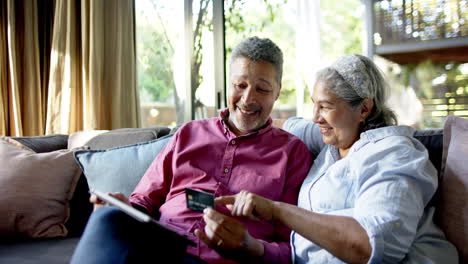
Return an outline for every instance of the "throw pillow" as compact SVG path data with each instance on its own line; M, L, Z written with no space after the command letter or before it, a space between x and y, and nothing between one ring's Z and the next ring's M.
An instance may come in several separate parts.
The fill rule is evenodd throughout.
M170 129L166 127L149 127L145 128L127 128L112 130L108 132L98 135L89 140L86 144L91 149L98 150L102 150L111 148L119 146L130 145L148 141L160 138L168 134Z
M103 150L82 150L75 152L75 157L87 179L90 189L94 189L106 192L120 192L128 196L130 195L145 172L155 158L167 143L173 135L169 135L161 138L146 142Z
M25 150L34 152L33 150L26 146L22 144L18 141L8 137L0 137L1 139L2 140L18 148Z
M61 149L66 149L67 145L68 135L58 134L54 134L52 135L39 136L17 137L11 137L11 139L15 140L21 144L27 147L37 153L49 152Z
M96 136L108 132L108 130L91 130L89 131L82 131L76 132L72 134L68 137L68 149L71 149L79 147L85 146L87 142Z
M450 115L446 120L444 128L444 146L442 160L443 177L440 186L440 200L438 216L439 224L444 231L448 240L452 242L457 248L460 256L460 263L468 263L468 226L468 205L467 201L468 193L468 164L467 160L468 154L468 120Z
M31 237L36 238L65 236L68 232L64 224L69 216L69 202L72 196L81 171L74 160L72 151L62 150L45 153L36 153L29 149L19 148L19 143L7 138L0 138L0 237Z

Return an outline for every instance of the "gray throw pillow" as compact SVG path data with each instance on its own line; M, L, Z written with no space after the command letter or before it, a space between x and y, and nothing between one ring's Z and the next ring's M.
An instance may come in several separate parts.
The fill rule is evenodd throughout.
M156 139L168 134L170 130L168 127L150 127L146 128L130 128L118 129L107 132L96 136L86 143L85 145L95 150L100 149L107 149L119 146L129 145L138 143L145 142Z
M58 134L41 136L19 137L10 137L37 153L42 153L49 152L61 149L67 149L67 145L68 135Z

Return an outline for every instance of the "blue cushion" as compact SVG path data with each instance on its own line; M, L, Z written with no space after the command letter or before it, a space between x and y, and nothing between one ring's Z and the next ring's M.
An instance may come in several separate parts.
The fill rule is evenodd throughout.
M87 180L90 188L106 192L120 192L128 196L130 195L152 162L173 135L168 135L148 142L102 150L82 150L74 152L75 158L79 165L82 169Z

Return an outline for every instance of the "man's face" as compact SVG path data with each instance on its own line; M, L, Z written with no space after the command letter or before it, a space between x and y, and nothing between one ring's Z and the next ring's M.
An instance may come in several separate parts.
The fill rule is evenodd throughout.
M274 103L278 97L280 92L281 86L277 81L276 71L274 65L268 62L262 61L253 61L244 57L239 57L231 63L230 76L230 84L228 93L229 121L230 128L237 135L243 135L257 130L266 124L272 110Z

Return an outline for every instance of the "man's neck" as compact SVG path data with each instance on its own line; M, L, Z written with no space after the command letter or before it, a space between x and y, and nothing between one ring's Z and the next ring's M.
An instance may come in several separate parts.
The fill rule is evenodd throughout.
M223 119L229 130L237 136L240 136L248 134L254 132L256 132L264 128L268 125L268 123L267 121L264 125L257 129L250 131L241 130L235 126L235 125L231 120L229 117L229 111L223 118Z
M230 119L228 116L225 120L225 121L227 125L229 130L237 136L240 136L245 135L253 131L245 131L238 129L235 125Z

